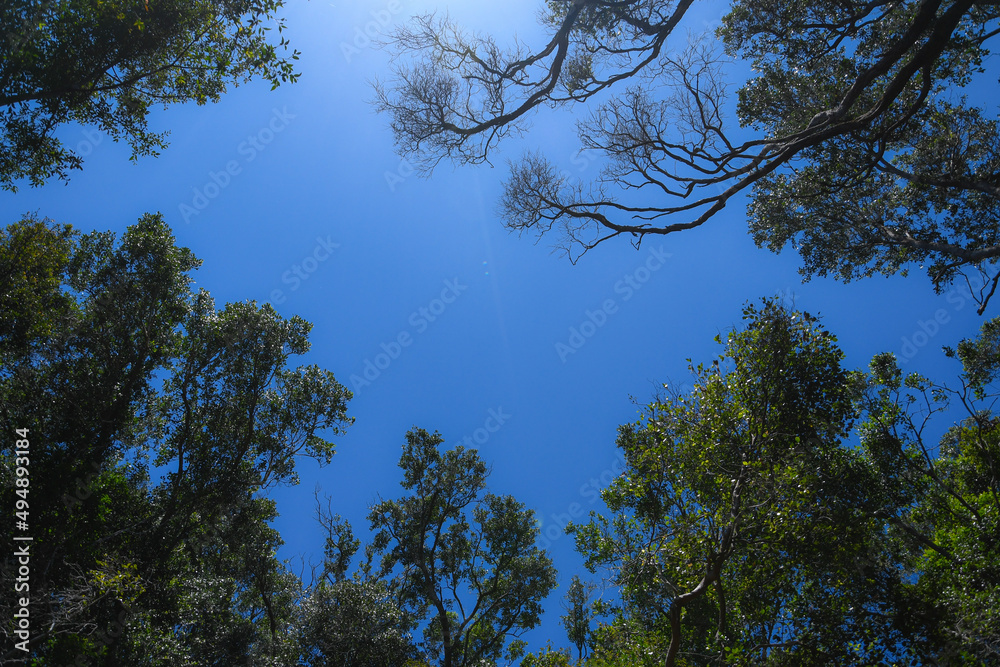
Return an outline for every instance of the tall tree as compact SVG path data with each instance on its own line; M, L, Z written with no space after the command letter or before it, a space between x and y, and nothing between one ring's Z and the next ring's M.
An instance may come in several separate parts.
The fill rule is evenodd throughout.
M511 661L523 653L523 642L515 638L538 624L542 601L555 585L555 570L549 557L534 544L538 533L533 512L510 496L499 496L485 492L487 468L474 449L455 448L441 453L442 437L419 428L408 432L399 465L405 473L401 485L409 493L397 500L380 501L369 514L373 530L377 531L374 546L382 554L382 575L395 572L403 581L402 602L418 619L431 615L424 632L427 653L444 667L470 667L505 657Z
M307 352L310 325L300 318L283 319L271 307L245 302L217 309L207 292L192 293L190 272L200 264L188 249L178 247L160 215L145 215L118 240L111 233L78 234L67 227L29 218L0 234L0 275L11 277L0 298L15 308L4 311L0 336L0 423L26 432L28 466L6 448L0 457L0 502L7 508L26 501L30 516L23 533L32 536L29 605L32 632L25 651L13 647L13 599L3 596L4 661L25 657L49 664L73 664L78 657L94 664L217 664L236 656L263 664L278 663L295 652L287 636L299 584L274 554L282 540L268 524L276 515L275 506L261 494L275 485L295 483L294 458L307 455L327 464L335 451L332 440L352 421L345 413L350 394L329 373L314 366L288 368L289 358ZM0 571L0 584L13 591L16 560L8 554ZM12 527L9 521L0 532L10 545ZM38 304L53 304L51 312L34 312Z
M1000 546L1000 441L997 418L990 412L997 399L999 319L985 323L979 336L948 352L964 364L958 384L951 387L914 374L904 376L892 354L876 355L867 372L846 372L836 340L807 314L790 312L767 300L762 308L747 308L747 326L726 336L726 352L711 364L694 367L694 390L656 399L638 424L622 426L618 443L627 457L625 472L603 494L611 514L571 528L590 568L605 567L621 591L621 604L609 606L614 618L592 634L592 665L826 665L897 664L986 665L1000 659ZM929 434L945 432L936 444Z
M267 33L275 26L279 37L285 25L277 16L284 0L117 0L110 2L90 0L11 0L0 5L0 24L5 31L0 48L0 187L13 190L21 178L39 186L53 175L66 180L70 169L80 168L83 158L54 134L65 123L93 125L116 140L127 140L136 159L165 147L165 134L150 130L146 121L152 105L217 101L228 85L260 78L277 85L297 78L291 61L299 57L295 51L287 59L279 55L278 48L288 49L283 36L276 45Z
M679 51L667 47L695 3L690 0L547 0L542 16L551 38L533 51L520 42L505 49L493 37L467 34L446 18L423 16L391 35L400 63L388 80L377 85L377 108L390 116L399 151L426 174L444 158L467 163L487 162L503 137L524 131L531 112L540 107L590 104L592 114L578 124L582 147L606 156L602 175L590 186L575 183L542 155L530 154L514 164L500 205L509 228L541 234L556 230L571 258L619 235L639 243L648 235L668 234L705 225L740 193L750 193L749 226L756 243L776 251L790 245L802 255L805 276L830 274L844 280L924 266L937 290L964 273L981 273L983 308L1000 279L991 270L1000 255L1000 143L992 100L978 107L957 92L981 77L989 44L999 35L1000 6L992 0L928 0L792 3L782 0L733 2L718 31L725 56L703 39ZM751 62L755 73L737 93L737 130L727 118L726 56Z
M745 310L746 328L726 336L726 352L710 365L694 367L694 390L688 395L666 396L650 405L639 424L622 426L618 443L626 456L626 471L603 494L613 517L594 516L590 524L571 527L590 568L607 567L623 595L613 626L597 632L595 654L599 664L644 664L834 665L877 664L900 656L900 635L885 610L901 584L892 567L879 567L889 550L877 510L884 509L878 475L867 465L862 451L841 446L854 419L858 378L841 367L842 354L832 337L807 314L790 312L771 301Z
M986 321L977 339L965 341L951 355L961 359L964 371L956 388L913 374L904 377L891 355L876 357L863 404L868 417L861 429L862 443L879 474L882 488L901 499L894 512L887 507L878 513L887 519L887 530L896 536L899 568L907 574L901 591L899 619L909 638L931 664L991 664L1000 660L1000 599L1000 438L1000 422L991 410L999 393L996 381L1000 365L996 337L1000 319ZM928 433L943 415L951 425L938 443L928 441Z
M332 513L328 502L327 507L317 506L317 517L326 534L323 566L317 580L310 586L298 610L298 627L301 664L329 667L380 667L384 665L400 665L404 667L423 667L426 663L420 661L421 654L412 637L415 621L399 601L403 586L399 578L381 579L372 571L373 550L366 549L367 559L353 575L348 576L352 560L361 544L347 521Z
M590 637L590 624L593 614L589 605L589 598L594 586L583 582L578 575L574 575L566 595L565 607L567 612L562 618L562 623L572 644L578 648L578 659L582 659Z

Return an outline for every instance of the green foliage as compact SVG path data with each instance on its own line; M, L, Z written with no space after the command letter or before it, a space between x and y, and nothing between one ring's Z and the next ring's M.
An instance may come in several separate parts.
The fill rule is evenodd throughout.
M949 431L941 444L941 456L935 467L941 484L934 484L912 513L911 520L915 525L927 526L929 540L936 546L923 549L915 563L922 576L914 586L917 595L933 609L938 618L931 628L940 634L953 653L964 656L971 665L974 661L991 662L1000 659L1000 647L996 640L1000 633L1000 609L997 604L997 592L1000 581L1000 545L996 538L1000 533L1000 439L1000 422L994 417L972 417Z
M959 343L957 350L946 349L949 356L957 356L961 360L967 378L972 387L982 396L985 392L987 386L995 382L1000 372L1000 318L994 318L983 323L979 334L974 340L964 340Z
M757 74L739 93L740 120L773 136L787 136L809 125L843 123L847 131L832 132L821 142L808 142L797 170L778 170L754 182L754 202L749 206L751 231L757 243L777 251L791 243L803 257L805 276L832 274L844 280L880 273L894 273L918 264L927 270L937 289L950 282L961 269L995 264L998 222L994 181L1000 167L996 121L955 93L980 73L996 9L969 5L940 6L909 2L877 9L833 2L809 3L768 2L736 7L726 18L721 33L730 54L752 61Z
M0 234L0 269L7 278L1 339L0 419L11 428L27 428L30 442L32 563L30 614L36 631L28 658L48 664L72 664L79 654L97 664L171 665L221 664L239 654L255 664L289 664L299 652L290 634L300 583L275 556L281 538L268 524L276 517L274 502L260 496L270 486L295 482L294 458L303 454L328 463L335 447L330 440L352 421L344 411L351 395L327 372L311 366L289 369L289 357L307 352L309 325L299 318L283 319L269 307L243 302L217 310L207 292L192 293L190 272L200 264L187 249L178 247L160 215L145 215L118 240L111 233L78 234L68 227L28 217ZM0 456L0 502L14 507L16 460L9 449ZM14 588L9 561L0 574L4 587ZM2 599L5 618L13 619L11 597ZM12 650L11 620L1 628ZM2 530L10 544L11 523Z
M302 601L299 610L303 620L300 625L303 664L344 667L378 667L417 659L418 651L410 640L405 613L395 602L390 585L381 580L357 577L321 584Z
M855 414L856 378L840 366L842 354L829 334L808 314L790 312L767 300L762 307L745 309L746 328L727 336L725 354L712 364L695 366L692 393L651 403L639 424L623 426L618 440L627 460L627 471L603 494L613 519L594 514L591 524L571 527L590 568L610 567L623 598L613 625L595 635L595 659L618 665L625 655L644 665L644 652L669 665L702 664L725 659L735 664L857 664L858 660L877 662L896 652L896 636L877 613L888 590L898 583L890 572L858 570L856 563L882 556L882 523L873 516L877 478L857 451L842 446ZM849 646L860 643L861 653Z
M619 615L610 623L602 625L593 632L592 639L593 651L585 664L589 667L660 667L668 651L669 637L659 629L646 627L640 620L623 615Z
M60 291L59 287L65 277L74 235L69 227L28 216L22 220L7 227L0 233L0 281L5 287L0 296L0 355L11 354L11 361L34 341L48 337L58 325L57 320L71 313L72 300Z
M538 533L533 512L511 497L485 493L487 467L475 451L459 447L441 453L442 437L417 428L408 432L399 465L404 470L403 488L409 493L397 500L381 501L372 508L370 518L375 536L374 549L382 554L381 576L397 573L400 583L400 602L417 620L430 616L424 632L426 653L445 667L474 666L484 661L513 660L523 654L523 641L509 640L538 625L542 601L555 585L555 572L550 558L534 545Z
M568 650L564 649L557 650L553 649L550 642L538 655L530 653L524 656L520 663L521 667L571 667L573 664Z
M228 85L261 78L277 86L280 82L296 80L292 62L299 56L295 51L288 60L278 55L278 47L288 49L283 36L276 46L267 33L276 25L279 36L284 28L283 20L276 18L284 0L43 0L13 0L0 6L0 23L6 32L0 46L0 186L13 191L21 178L39 186L54 175L66 180L70 169L80 168L82 158L55 135L56 128L69 123L95 126L115 139L128 141L134 157L154 155L165 146L165 133L152 131L146 124L151 107L158 104L217 101Z
M606 567L621 592L621 603L599 605L613 617L592 632L590 665L977 665L991 664L998 659L1000 568L997 545L1000 498L1000 423L987 408L995 401L993 323L984 324L981 336L960 346L965 373L957 390L912 373L904 377L891 353L875 356L867 373L845 371L835 339L808 314L790 312L767 300L761 308L747 307L745 328L726 335L726 352L710 365L693 366L694 388L689 394L658 399L649 406L638 424L622 426L619 441L627 461L626 471L603 494L612 517L593 514L590 524L571 526L589 568ZM968 415L935 446L925 441L930 425L949 409ZM861 442L847 442L853 424Z
M358 571L350 568L361 543L340 516L319 513L327 534L321 576L306 586L275 556L282 543L267 490L296 482L295 457L330 463L351 395L328 370L288 363L309 349L310 324L250 301L217 307L208 292L191 290L198 261L157 215L145 215L123 235L85 234L30 214L0 231L0 422L30 434L32 569L30 664L177 665L480 665L570 666L570 651L551 647L527 656L522 635L539 624L542 601L556 585L552 560L537 547L534 514L514 498L486 492L487 467L474 449L441 450L442 437L414 428L402 448L403 497L377 502L369 516L375 536ZM378 87L378 107L391 114L399 148L427 172L443 158L479 163L538 106L603 99L579 128L582 145L609 158L595 186L571 185L539 154L516 163L501 204L510 227L545 234L554 228L583 252L616 235L640 240L703 225L737 195L750 189L749 228L757 244L777 252L791 244L802 256L802 273L848 279L926 268L936 290L974 270L993 295L1000 247L1000 134L994 112L957 94L981 77L1000 13L997 2L735 2L717 34L727 56L750 62L755 74L738 92L737 119L758 138L744 143L725 131L724 57L704 41L672 53L666 43L692 3L547 0L543 19L553 36L536 54L456 31L446 18L420 17L395 39L423 59L400 66L390 87ZM846 371L836 339L811 316L768 302L744 310L745 327L727 335L718 360L694 367L690 394L658 398L618 434L627 469L603 494L609 513L570 527L591 571L606 567L619 595L588 605L590 589L574 576L562 623L583 664L599 667L649 665L986 665L1000 660L1000 420L992 413L1000 356L1000 319L948 353L964 365L958 389L901 371L891 354L877 355L867 373ZM16 0L0 5L0 188L67 178L83 161L55 135L67 125L90 125L131 146L133 159L158 153L167 138L147 125L153 105L217 101L228 87L261 77L274 86L297 79L278 15L284 0ZM0 504L10 508L21 495L15 453L0 451ZM5 662L26 656L13 649L15 600L0 596ZM936 445L925 435L947 409L962 412ZM16 566L9 556L0 568L0 587L12 591ZM632 196L651 189L665 196L647 206ZM616 98L608 92L627 78L638 84Z
M572 644L577 647L578 657L582 659L590 638L590 623L593 616L593 612L588 604L590 594L596 586L592 584L584 584L578 575L574 575L567 591L565 606L568 613L562 617L562 623Z
M913 647L929 662L960 665L990 664L1000 658L1000 648L994 639L1000 631L1000 618L995 612L1000 584L1000 554L995 536L1000 533L997 509L1000 505L1000 441L997 418L987 409L996 399L995 387L983 380L992 376L989 350L995 322L987 322L976 340L962 342L965 382L956 390L913 374L904 378L889 355L876 359L880 371L874 374L863 404L869 416L862 428L862 444L873 467L879 470L884 507L878 514L887 519L887 529L894 542L893 554L905 577L898 596L898 621ZM924 433L932 417L949 409L964 412L966 417L946 431L937 447L924 441Z
M305 590L297 611L297 627L300 656L298 664L355 667L395 664L421 665L422 654L411 639L416 620L399 602L401 585L398 579L380 579L372 573L371 560L374 552L367 548L367 560L352 576L348 576L352 560L361 543L355 537L350 523L332 512L328 498L327 507L317 506L317 517L326 534L323 566L319 578Z

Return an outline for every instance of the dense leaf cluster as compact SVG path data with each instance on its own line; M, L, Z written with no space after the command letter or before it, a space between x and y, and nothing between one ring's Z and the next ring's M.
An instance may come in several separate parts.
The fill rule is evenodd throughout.
M967 369L957 390L912 374L904 379L892 355L876 356L869 373L845 371L835 339L808 314L791 312L767 300L761 308L747 307L745 329L728 335L725 354L710 365L693 366L694 388L689 394L664 397L650 404L639 424L622 426L619 442L627 461L626 471L603 495L611 514L571 528L591 570L606 568L622 599L603 608L612 618L593 633L593 664L741 665L988 664L999 658L995 606L1000 464L996 421L979 401L995 395ZM969 415L936 446L924 439L929 421L950 406ZM980 366L994 368L998 360L995 345ZM964 351L989 345L982 340L963 344Z
M165 146L166 133L150 130L147 121L152 106L217 101L228 86L260 77L275 85L298 78L292 63L299 55L294 51L287 60L277 51L288 47L283 36L276 47L268 38L270 29L284 30L283 19L276 18L284 0L108 0L10 0L0 7L0 102L0 188L13 190L22 178L37 186L53 176L66 179L69 170L81 168L83 156L62 142L55 132L68 122L95 126L115 140L126 140L133 150L133 158L155 154Z

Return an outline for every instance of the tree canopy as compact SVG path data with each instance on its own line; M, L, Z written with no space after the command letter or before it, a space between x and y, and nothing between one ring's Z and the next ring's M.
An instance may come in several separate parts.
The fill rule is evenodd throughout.
M548 0L541 19L552 36L536 50L518 42L506 49L492 36L466 33L447 18L426 14L389 36L399 62L391 76L376 85L376 108L389 115L399 152L426 174L443 159L472 164L490 161L503 137L525 131L531 112L541 107L587 105L591 114L577 124L581 145L604 156L602 174L589 186L570 179L542 154L532 153L513 163L500 205L507 227L522 232L558 235L558 243L574 258L608 239L623 236L638 244L646 237L697 228L719 214L737 194L749 194L748 227L757 245L777 251L790 246L801 255L804 276L831 275L843 280L925 268L936 290L965 275L984 309L997 284L1000 160L995 109L958 92L983 76L989 45L1000 32L1000 8L993 0L876 2L733 2L715 36L693 40L681 50L668 47L668 39L683 32L691 0ZM734 118L724 69L733 58L751 64L754 72L737 92Z
M276 515L274 502L260 493L277 484L295 483L294 458L307 455L327 464L334 453L333 437L351 423L345 409L351 394L328 372L314 366L288 367L289 358L307 352L310 325L300 318L283 319L272 308L246 301L217 309L208 292L192 292L190 272L200 264L188 249L178 247L160 215L145 215L119 239L109 233L79 234L73 228L30 217L7 228L0 239L0 275L6 276L0 348L0 421L25 433L33 475L29 490L15 483L22 465L9 447L0 455L3 504L13 508L17 499L30 509L32 570L30 615L34 623L28 655L49 664L71 664L79 656L106 664L210 664L238 653L267 663L293 650L282 631L294 608L293 577L275 555L281 537L267 524ZM4 639L12 640L13 597L4 595ZM4 587L11 591L16 570L5 560ZM7 641L3 661L26 655ZM10 545L13 527L10 521L2 529Z
M287 59L278 53L289 48L283 36L276 45L266 32L275 26L280 36L285 24L277 16L284 0L118 0L110 2L83 0L13 0L0 5L0 24L5 30L0 49L0 188L13 190L22 178L37 186L54 176L67 180L69 170L80 168L83 157L55 135L58 128L69 123L95 126L116 140L126 140L133 150L132 158L154 154L165 145L166 133L150 130L147 119L153 105L217 101L228 85L260 78L277 85L298 78L292 66L299 53L293 52Z
M370 517L373 530L377 530L374 547L382 553L382 575L398 570L402 587L401 604L417 618L431 617L424 633L427 652L444 667L471 667L485 663L492 664L505 656L509 661L523 654L523 642L509 640L538 625L542 601L555 585L555 570L548 555L534 544L538 534L532 512L510 496L498 496L484 491L488 470L475 450L459 446L443 453L438 450L443 438L420 429L410 430L399 464L404 472L403 487L410 493L396 501L382 501L373 506Z
M998 587L994 514L998 502L996 420L985 407L996 396L964 375L957 390L912 374L904 378L892 355L877 355L868 374L844 369L836 339L811 317L767 302L760 308L747 307L745 328L726 337L726 352L710 364L693 367L695 389L651 402L638 424L622 426L618 443L626 456L626 470L603 494L612 516L595 514L589 524L570 526L591 569L606 568L622 599L603 606L612 618L595 631L593 665L732 665L986 664L997 658L995 598ZM926 426L951 403L968 415L937 447L925 440ZM848 441L855 426L859 442Z

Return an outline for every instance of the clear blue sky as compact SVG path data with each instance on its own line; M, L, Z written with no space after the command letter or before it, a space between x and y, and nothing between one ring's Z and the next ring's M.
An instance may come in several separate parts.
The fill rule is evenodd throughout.
M367 508L377 496L399 496L397 461L406 431L414 426L440 431L450 446L478 439L481 456L492 465L491 490L511 494L537 511L559 572L560 588L549 598L543 628L527 636L532 650L551 638L556 646L569 644L559 623L561 597L583 560L555 527L571 513L601 508L595 491L609 482L616 463L615 429L638 416L630 395L645 403L663 382L682 384L688 379L686 358L705 362L721 351L711 338L738 323L743 303L783 291L837 334L851 367L864 366L875 352L901 352L906 338L923 343L904 367L942 379L954 377L958 369L939 350L975 333L981 321L971 301L934 295L925 276L869 279L849 286L822 279L801 285L796 254L777 255L755 248L746 231L743 201L734 201L724 213L698 230L646 242L638 252L625 242L605 244L573 266L542 241L508 235L495 212L507 158L540 146L557 165L586 180L599 173L598 156L578 157L572 109L535 115L533 132L500 148L494 168L441 166L430 180L418 179L394 153L387 119L372 113L370 79L386 72L387 56L356 35L379 16L395 25L415 13L446 8L469 27L492 31L502 42L514 34L536 45L543 38L533 19L541 0L513 0L503 3L365 0L333 2L293 2L286 12L289 38L301 52L299 83L272 91L262 83L231 90L217 105L177 107L155 113L152 126L172 131L163 155L130 163L128 148L86 127L63 128L62 136L85 155L84 171L73 173L70 183L0 194L0 210L6 223L31 210L84 230L123 230L145 212L162 211L179 241L205 261L195 280L222 304L250 299L272 302L284 316L299 315L314 323L311 352L301 361L329 368L355 395L348 412L358 420L338 442L338 453L328 468L300 463L301 485L276 491L285 558L322 559L321 534L312 517L317 484L363 537ZM688 24L695 32L709 29L724 9L702 9ZM921 322L932 320L941 308L949 319L932 337L921 336ZM593 334L571 355L561 348L580 327ZM600 326L583 324L610 301Z

